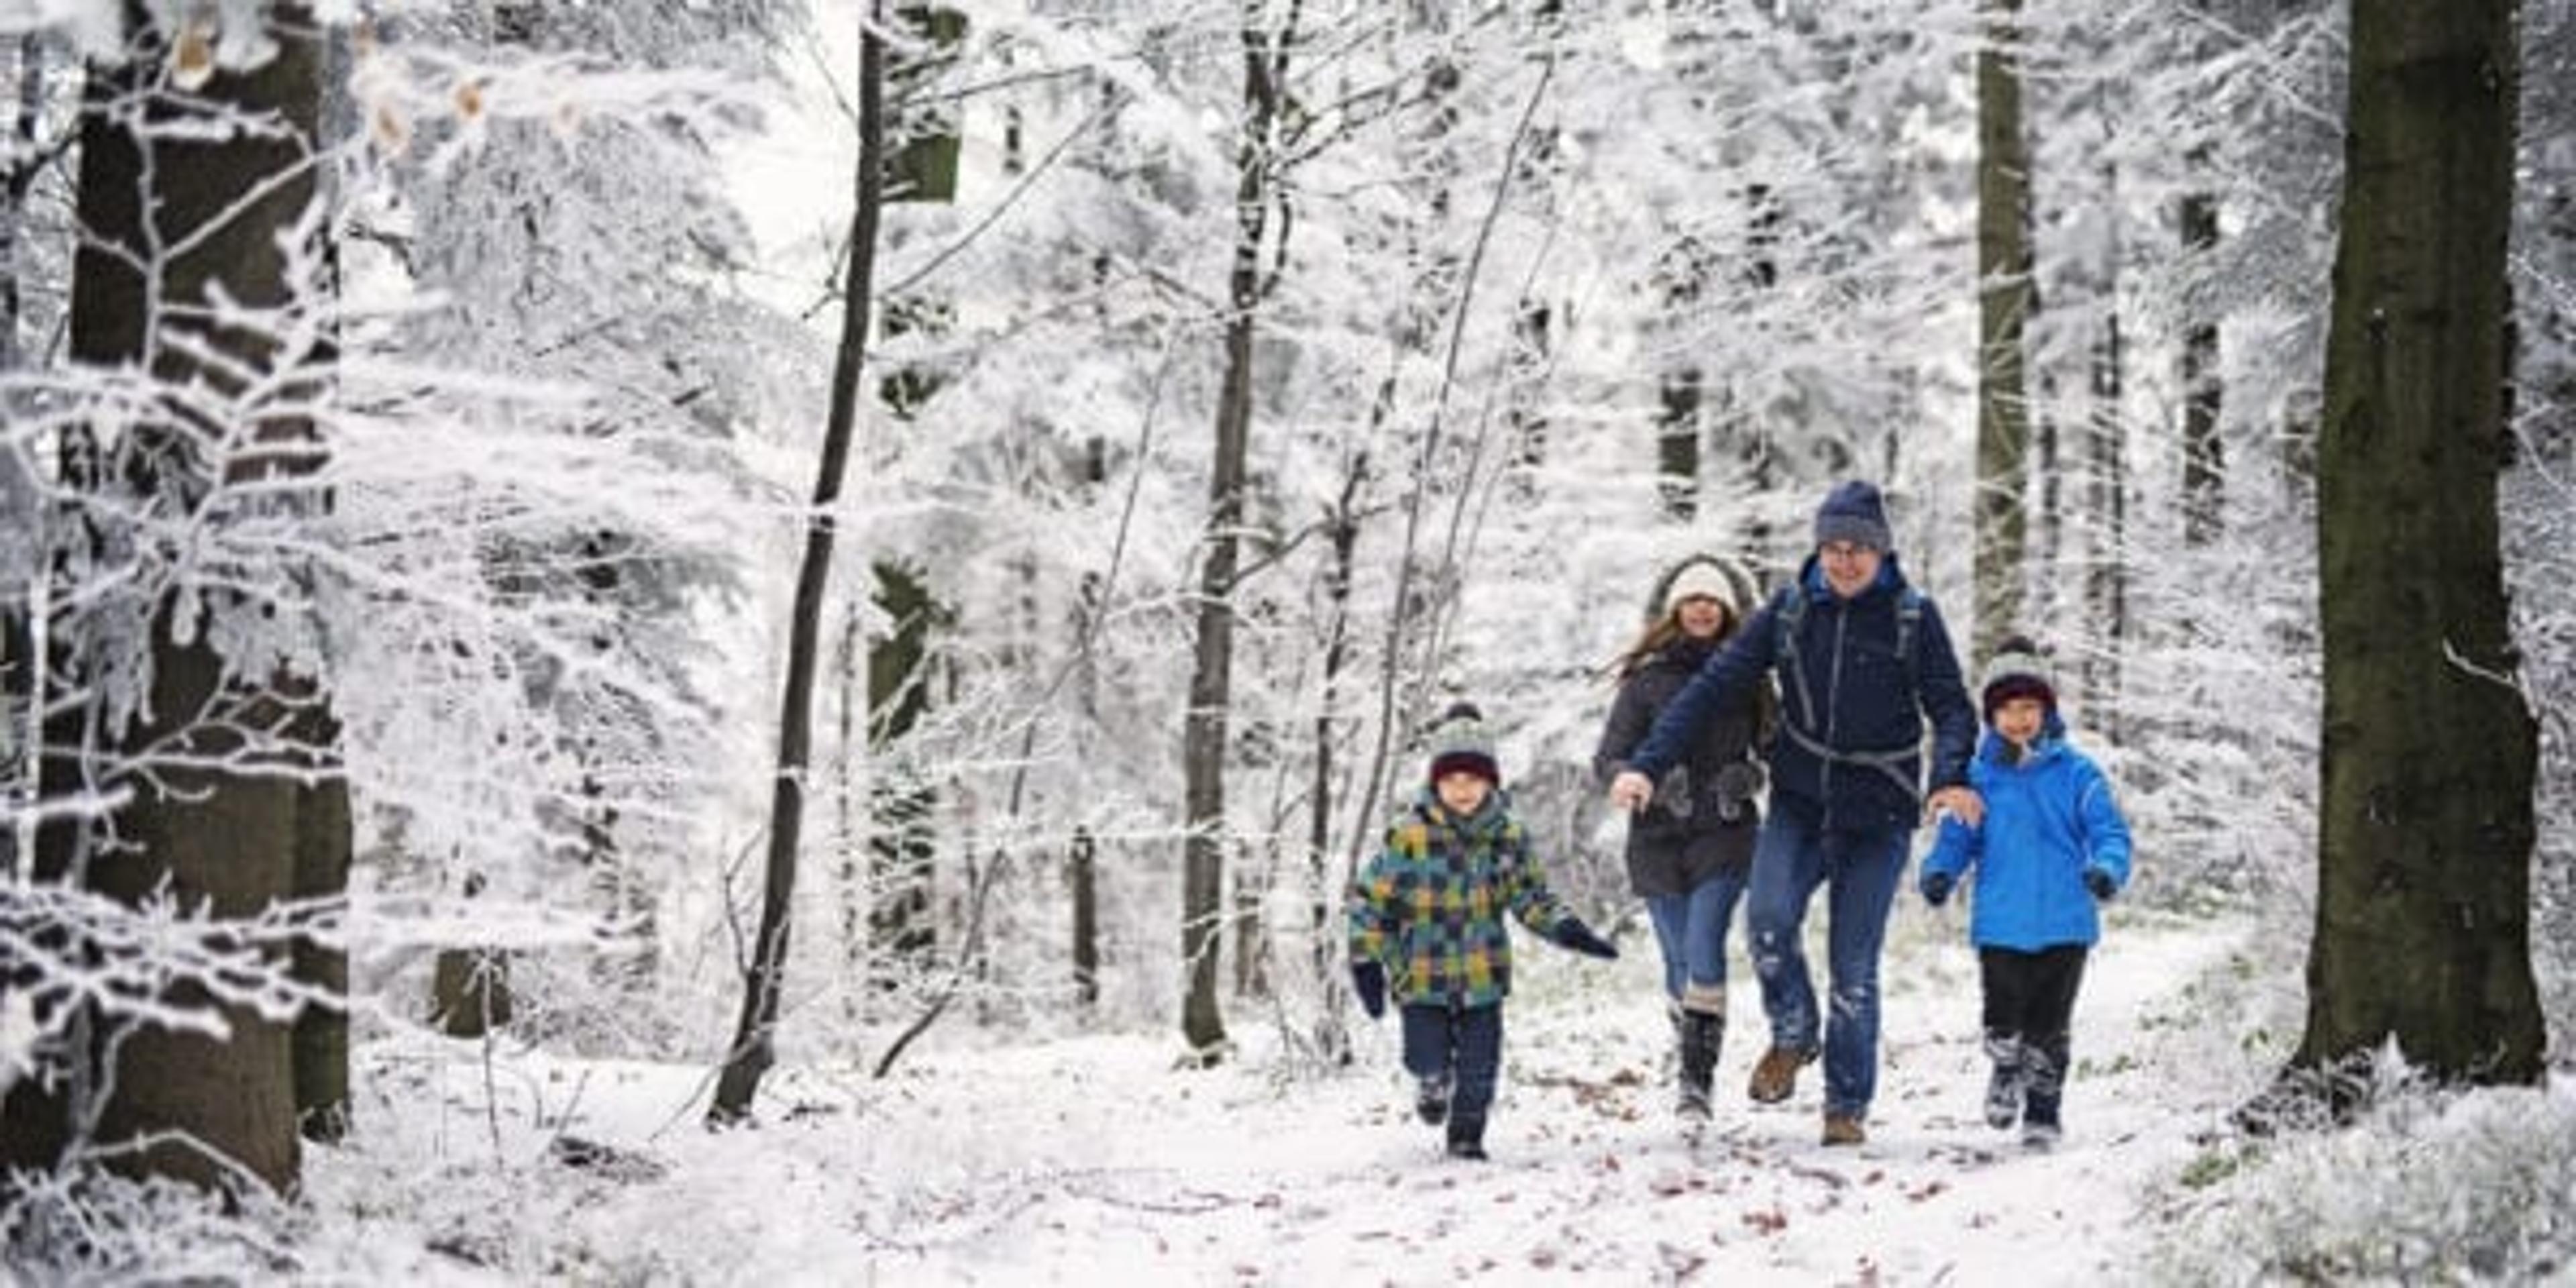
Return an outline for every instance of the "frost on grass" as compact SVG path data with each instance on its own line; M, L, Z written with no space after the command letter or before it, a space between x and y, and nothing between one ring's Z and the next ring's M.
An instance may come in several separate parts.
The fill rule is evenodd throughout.
M2289 1134L2261 1144L2216 1148L2196 1160L2179 1182L2185 1191L2176 1236L2159 1241L2148 1269L2156 1283L2220 1284L2292 1281L2317 1283L2542 1282L2564 1277L2576 1263L2576 1229L2567 1200L2576 1190L2576 1102L2563 1087L2458 1091L2415 1085L2390 1090L2357 1122L2344 1130Z

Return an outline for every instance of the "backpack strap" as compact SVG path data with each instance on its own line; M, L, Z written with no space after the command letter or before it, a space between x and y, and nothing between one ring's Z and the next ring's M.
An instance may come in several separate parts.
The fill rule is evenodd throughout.
M1779 731L1822 761L1870 767L1885 773L1911 793L1918 787L1897 767L1920 756L1919 744L1883 750L1844 750L1829 746L1824 740L1809 682L1804 671L1799 636L1809 597L1804 584L1793 582L1775 617L1775 664L1785 680ZM1909 701L1919 707L1921 686L1917 640L1927 598L1911 585L1901 588L1897 604L1897 649L1905 669Z

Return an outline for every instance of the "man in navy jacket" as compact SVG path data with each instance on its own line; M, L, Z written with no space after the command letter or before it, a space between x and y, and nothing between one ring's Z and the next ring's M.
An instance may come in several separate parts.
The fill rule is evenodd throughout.
M1916 827L1929 809L1980 822L1983 804L1966 782L1978 723L1939 609L1902 577L1878 488L1852 480L1833 488L1816 513L1814 556L1670 702L1610 786L1614 805L1638 810L1708 715L1776 672L1781 686L1780 728L1771 750L1772 803L1758 839L1746 907L1753 959L1771 1029L1771 1047L1756 1065L1748 1091L1755 1101L1777 1102L1793 1094L1797 1070L1822 1054L1825 1064L1824 1143L1861 1144L1877 1072L1878 966L1887 921ZM1821 1017L1801 938L1806 908L1819 885L1828 886L1831 1011ZM1932 728L1929 802L1922 795L1926 721Z

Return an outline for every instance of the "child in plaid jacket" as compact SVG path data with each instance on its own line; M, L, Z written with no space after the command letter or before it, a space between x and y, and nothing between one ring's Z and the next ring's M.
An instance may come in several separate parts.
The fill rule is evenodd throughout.
M1429 782L1389 830L1385 846L1360 875L1349 900L1350 952L1355 996L1372 1019L1383 1014L1390 991L1402 1012L1405 1068L1417 1078L1416 1111L1426 1123L1446 1126L1449 1155L1484 1160L1483 1135L1501 1058L1501 1004L1510 990L1511 950L1504 914L1564 948L1606 959L1618 953L1554 898L1502 791L1491 738L1476 707L1459 703L1435 727Z

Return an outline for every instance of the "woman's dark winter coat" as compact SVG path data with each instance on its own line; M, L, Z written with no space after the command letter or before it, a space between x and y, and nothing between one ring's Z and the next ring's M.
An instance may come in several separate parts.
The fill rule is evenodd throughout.
M1647 898L1683 895L1721 870L1741 870L1751 859L1760 810L1753 796L1762 781L1757 767L1759 706L1752 691L1720 706L1675 764L1663 773L1648 808L1630 821L1624 859L1634 893ZM1628 767L1626 757L1645 737L1660 712L1714 651L1713 645L1684 638L1645 659L1622 681L1594 758L1594 771L1603 785Z

